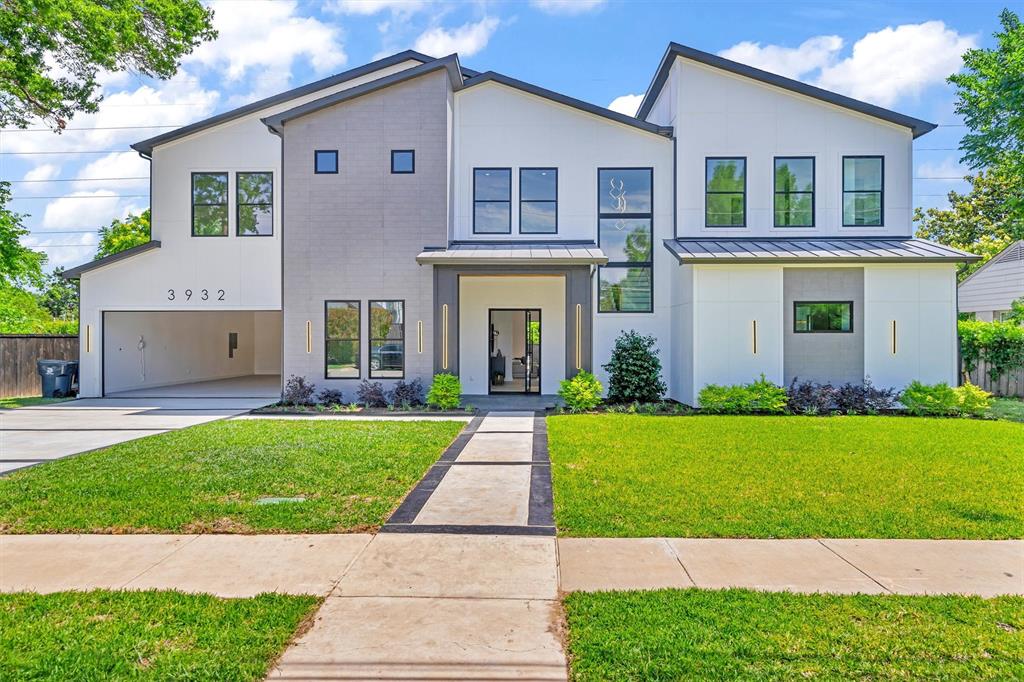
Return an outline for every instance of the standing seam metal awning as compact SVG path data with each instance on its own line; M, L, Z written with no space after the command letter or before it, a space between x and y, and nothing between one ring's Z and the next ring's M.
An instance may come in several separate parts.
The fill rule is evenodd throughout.
M476 242L472 243L452 243L447 248L425 249L415 259L421 264L449 265L466 264L529 264L536 265L577 264L605 264L609 259L594 242L567 242L563 244L551 242L539 243L521 242L523 243L501 242L487 243Z
M681 238L664 240L664 245L681 263L706 264L789 262L816 263L854 261L890 262L973 262L979 260L979 256L929 241L910 237L838 237L816 238L764 238L743 237L739 238Z

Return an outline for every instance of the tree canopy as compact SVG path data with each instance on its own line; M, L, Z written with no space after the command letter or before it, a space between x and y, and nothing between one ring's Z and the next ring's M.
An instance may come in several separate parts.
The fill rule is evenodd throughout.
M123 220L113 219L109 226L104 227L99 230L100 237L97 251L94 260L143 244L150 240L150 208L137 215L131 214Z
M42 283L44 278L42 268L46 260L46 255L31 249L21 244L20 238L30 233L22 223L24 215L12 212L5 208L11 197L10 183L0 181L0 285L17 286L21 285L38 286Z

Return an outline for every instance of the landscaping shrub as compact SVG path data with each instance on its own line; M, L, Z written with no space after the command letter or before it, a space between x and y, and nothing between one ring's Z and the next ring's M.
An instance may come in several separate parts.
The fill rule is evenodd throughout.
M661 364L658 357L659 350L653 347L656 342L655 337L640 335L634 329L621 334L616 340L610 360L602 366L609 374L608 401L612 403L647 402L660 402L666 390L666 386L661 377Z
M397 382L388 394L388 400L391 405L404 408L423 404L423 397L424 391L421 380L417 378L408 383L403 380Z
M383 385L379 382L374 382L364 379L359 385L357 389L357 401L366 407L386 407L388 403Z
M965 416L982 417L988 414L992 406L993 400L992 394L969 382L968 382L954 389L957 396L960 413Z
M458 376L448 373L439 373L434 376L433 381L426 397L427 404L438 409L457 409L461 403L461 383Z
M336 389L324 388L317 395L317 402L322 405L327 406L332 406L344 403L342 391Z
M918 416L950 416L960 414L959 400L954 389L945 383L927 385L915 380L905 388L899 399L909 413Z
M895 408L899 392L894 389L877 387L873 385L870 379L865 379L863 383L857 384L847 383L837 389L835 393L835 408L840 412L847 414L876 414L883 411L889 411Z
M574 378L561 381L558 393L570 411L586 411L595 408L601 401L603 387L593 374L581 369Z
M701 391L698 398L699 405L703 411L714 414L779 414L784 412L788 401L786 390L769 381L763 375L757 380L749 384L727 386L707 385Z
M315 386L308 382L302 376L291 375L285 385L282 398L284 403L291 405L308 405L312 403Z
M799 382L798 378L794 378L787 390L789 410L797 414L812 415L827 414L835 409L837 389L829 383L821 384L810 381Z

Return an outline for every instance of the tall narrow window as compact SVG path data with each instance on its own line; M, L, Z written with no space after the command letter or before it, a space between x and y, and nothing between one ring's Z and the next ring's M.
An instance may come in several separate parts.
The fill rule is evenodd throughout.
M273 234L273 174L269 172L238 172L236 176L236 233L240 236L269 236Z
M884 162L882 156L843 156L843 226L882 226L884 205Z
M358 301L326 301L325 306L325 378L360 378L360 305Z
M558 172L556 168L520 168L520 234L557 234L557 178Z
M627 169L598 169L599 245L609 259L607 264L599 267L599 312L651 312L653 305L653 270L652 253L653 231L652 217L653 207L653 170L649 168L631 168Z
M369 374L371 378L402 378L404 374L405 342L404 301L369 301Z
M193 172L192 177L192 236L228 236L228 173L211 173Z
M774 227L813 227L815 223L814 218L815 159L811 157L776 157L774 161Z
M475 168L473 184L474 211L473 216L473 232L477 234L511 234L511 168Z
M744 227L746 215L746 182L745 177L746 159L742 157L728 158L718 158L708 157L706 161L706 182L705 223L706 227Z

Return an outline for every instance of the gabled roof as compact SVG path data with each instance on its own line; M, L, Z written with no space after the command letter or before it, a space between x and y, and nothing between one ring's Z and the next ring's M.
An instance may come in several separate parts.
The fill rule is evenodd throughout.
M1019 240L1012 243L993 257L958 284L958 287L961 287L990 266L1000 263L1020 262L1024 268L1024 240Z
M781 262L820 263L859 261L882 262L972 262L978 260L979 256L929 241L910 237L842 237L777 238L770 237L696 238L664 239L664 245L681 263L690 264L777 263Z
M654 78L647 90L636 115L640 119L646 119L665 83L676 57L681 57L819 100L911 129L914 139L936 128L936 124L931 123L807 84L680 44L671 42L664 55ZM892 67L899 68L899 64Z
M245 116L259 111L333 86L406 61L433 62L434 58L412 50L407 50L381 59L269 97L133 144L131 147L145 156L151 156L154 147ZM464 68L462 72L467 78L477 75L476 71Z
M64 271L61 276L66 279L79 279L83 273L135 256L153 249L157 249L161 247L161 242L152 240L127 249L86 263Z

